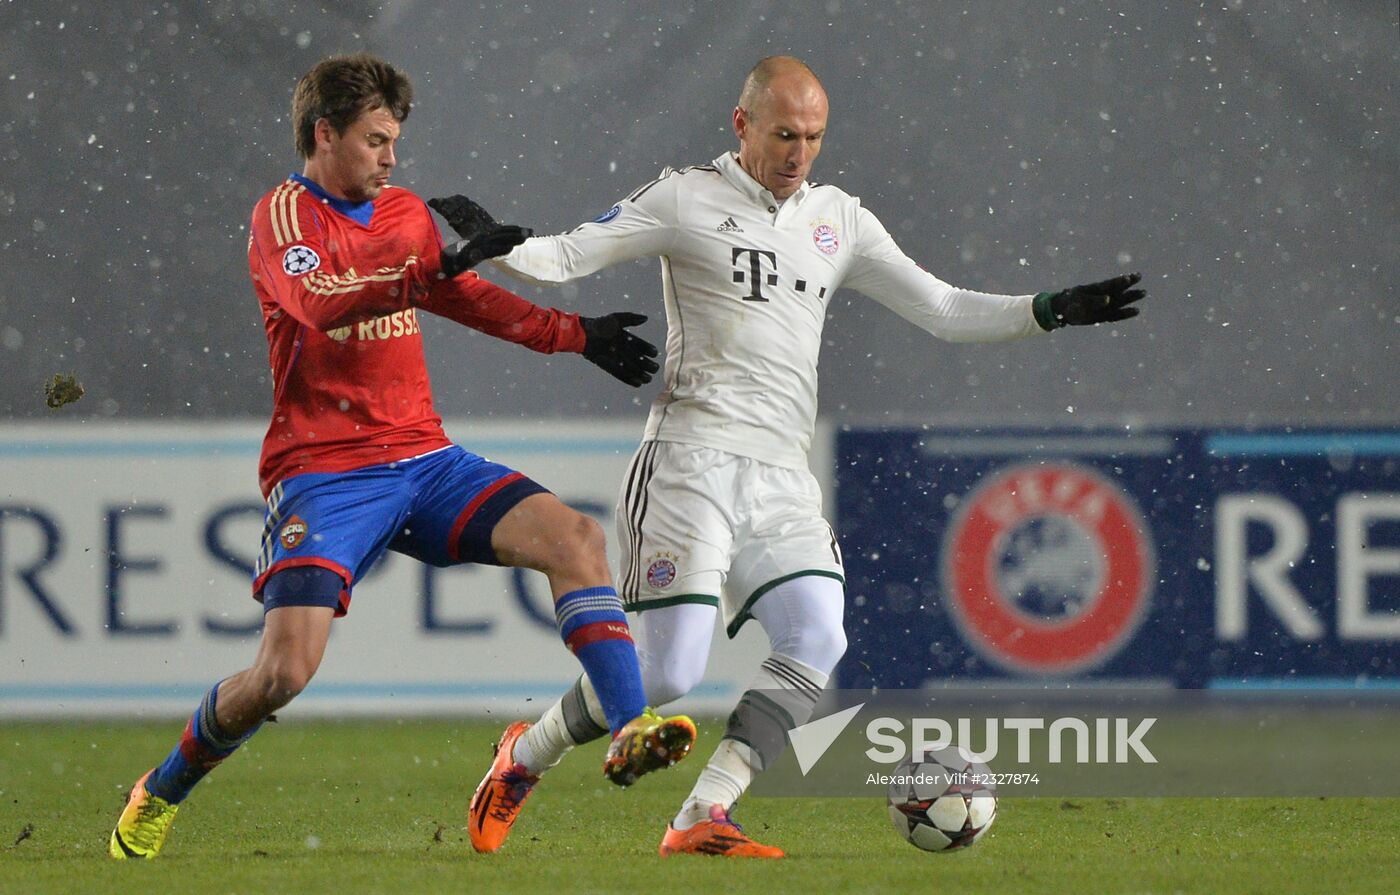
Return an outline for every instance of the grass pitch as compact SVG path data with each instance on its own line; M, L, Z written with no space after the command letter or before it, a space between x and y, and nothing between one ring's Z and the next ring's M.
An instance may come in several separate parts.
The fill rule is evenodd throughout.
M980 844L962 853L929 856L906 844L891 830L882 801L857 799L747 799L736 814L751 834L788 851L785 861L761 862L698 857L660 859L655 852L664 828L718 738L719 724L702 724L699 752L675 769L648 777L630 790L618 790L601 779L602 744L576 750L541 783L503 851L485 857L471 851L464 814L472 790L487 766L501 723L472 721L293 722L269 725L184 802L162 856L153 862L114 862L105 856L108 835L133 780L166 754L182 724L6 723L0 727L0 892L390 892L766 892L940 891L953 893L1400 892L1400 799L1003 799L996 824Z

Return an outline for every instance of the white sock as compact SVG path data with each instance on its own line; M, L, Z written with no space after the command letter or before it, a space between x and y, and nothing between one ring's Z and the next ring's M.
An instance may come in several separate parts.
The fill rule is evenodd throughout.
M574 745L558 735L562 725L556 724L551 716L556 711L552 708L513 743L512 760L517 763L523 765L530 775L537 776L557 764Z
M809 720L829 675L791 657L774 652L762 663L754 681L742 697L717 748L673 822L675 828L681 831L709 818L709 806L718 804L727 811L749 786L756 775L772 764L786 747L790 726L800 726Z
M702 771L695 785L672 824L678 830L685 830L700 822L709 820L709 808L717 803L727 811L752 782L755 771L752 753L748 746L736 740L725 738L720 743L710 761Z
M572 689L553 704L536 723L517 739L512 751L512 759L526 768L527 773L537 776L557 764L573 747L603 736L608 733L600 701L586 677L581 677Z

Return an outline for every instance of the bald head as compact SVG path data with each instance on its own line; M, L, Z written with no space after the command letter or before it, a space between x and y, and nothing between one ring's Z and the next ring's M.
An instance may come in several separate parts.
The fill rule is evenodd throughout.
M745 79L738 103L739 107L755 113L777 94L797 93L811 95L819 95L824 104L825 94L819 80L806 64L793 56L771 56L760 60L750 71Z
M781 201L800 189L820 149L827 125L828 103L825 92L815 74L801 60L788 56L772 56L762 60L749 72L733 115L734 130L740 141L739 161L745 171Z

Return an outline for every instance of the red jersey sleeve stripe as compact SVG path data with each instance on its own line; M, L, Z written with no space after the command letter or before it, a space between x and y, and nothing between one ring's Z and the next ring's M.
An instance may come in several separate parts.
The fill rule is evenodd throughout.
M305 192L306 187L293 181L287 181L275 192L271 203L270 212L274 234L279 248L290 243L303 239L297 213L297 202L300 195Z
M295 188L295 183L287 182L278 192L270 209L277 238L277 244L279 248L286 245L292 241L291 232L288 225L286 213L287 198Z
M273 235L275 245L280 246L284 244L281 226L277 213L278 203L282 194L287 188L289 182L284 182L274 190L268 202L267 212Z
M298 184L290 196L287 209L294 240L299 241L304 238L300 227L299 218L297 211L297 204L300 196L306 192L306 186Z
M286 195L292 187L292 182L288 181L281 185L274 193L268 211L272 226L276 246L280 247L287 244L290 240L289 232L284 225L283 204Z
M314 272L304 277L302 281L307 290L316 294L327 295L359 291L363 290L367 283L352 280L347 282L344 278Z
M392 282L402 278L407 268L408 267L381 269L385 271L374 275L360 276L329 275L324 273L314 272L303 278L303 283L310 292L323 295L327 295L359 291L364 289L367 284L373 282Z

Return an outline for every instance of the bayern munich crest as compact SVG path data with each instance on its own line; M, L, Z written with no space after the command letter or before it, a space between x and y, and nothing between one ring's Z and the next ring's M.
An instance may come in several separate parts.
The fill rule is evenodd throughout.
M665 555L652 561L648 567L646 576L649 586L655 589L664 589L670 586L677 578L677 567L674 561Z
M826 255L834 255L839 249L839 241L835 230L830 224L820 224L813 231L813 240L817 248Z
M1105 663L1126 645L1143 620L1150 600L1155 561L1140 512L1127 494L1097 472L1066 461L1021 464L999 472L968 497L951 524L943 544L943 568L951 614L969 644L991 662L1012 672L1059 675L1076 673Z

